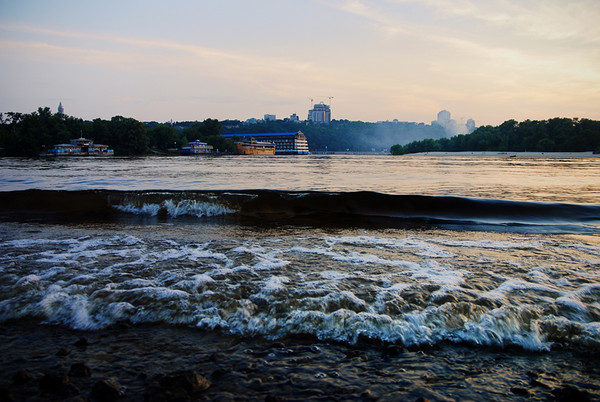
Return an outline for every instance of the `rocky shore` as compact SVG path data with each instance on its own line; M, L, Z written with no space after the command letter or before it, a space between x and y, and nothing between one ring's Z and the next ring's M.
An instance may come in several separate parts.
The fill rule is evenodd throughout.
M364 340L356 345L332 343L306 338L297 338L274 341L244 338L180 327L118 325L99 331L85 332L31 322L4 322L0 329L0 350L1 356L0 401L68 400L73 401L186 401L190 400L247 401L329 401L344 400L379 401L517 400L583 401L600 399L600 359L597 354L560 351L548 353L533 353L520 350L501 350L448 344L425 348L407 348Z

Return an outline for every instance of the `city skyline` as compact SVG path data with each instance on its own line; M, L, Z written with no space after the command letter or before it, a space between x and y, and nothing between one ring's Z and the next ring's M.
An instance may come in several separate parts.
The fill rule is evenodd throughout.
M378 121L392 120L428 122L441 110L449 110L461 125L472 117L479 125L497 125L508 119L535 120L559 117L600 119L600 28L596 22L600 14L600 3L590 0L568 2L533 0L525 2L492 0L484 3L475 1L403 0L370 1L314 0L303 2L264 0L250 3L241 1L207 2L175 1L167 4L141 1L84 3L71 0L14 2L0 0L0 86L0 112L29 112L48 105L54 112L61 101L67 115L90 119L122 115L144 121L190 121L208 118L244 120L268 114L279 116L305 115L315 102L331 103L331 119Z

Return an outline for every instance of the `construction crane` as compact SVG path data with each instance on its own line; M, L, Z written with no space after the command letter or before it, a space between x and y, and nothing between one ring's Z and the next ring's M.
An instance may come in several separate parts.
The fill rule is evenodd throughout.
M310 100L311 104L311 108L312 110L313 106L314 99L309 97L307 98Z

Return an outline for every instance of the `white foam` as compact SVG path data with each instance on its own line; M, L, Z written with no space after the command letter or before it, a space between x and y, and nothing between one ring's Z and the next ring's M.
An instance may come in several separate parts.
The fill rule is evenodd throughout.
M18 286L24 286L36 284L40 281L40 277L34 274L31 274L26 276L19 279L16 284Z
M115 208L123 212L139 215L157 216L163 209L170 217L175 218L186 215L200 217L206 217L219 216L234 213L237 211L224 205L209 202L205 202L194 200L184 200L176 201L169 199L159 204L151 204L145 203L140 207L131 204L121 205L114 205Z
M350 278L355 276L345 272L344 272L328 270L329 271L323 271L318 273L318 275L325 279L337 281Z
M290 282L290 278L283 276L272 276L264 282L263 288L260 292L269 293L273 293L287 290L286 284Z
M346 262L358 265L371 264L406 267L412 269L417 269L419 268L418 264L409 261L397 260L388 260L372 254L362 253L350 250L342 251L335 251L335 250L322 247L316 247L310 248L299 246L290 248L290 252L320 255L328 257L335 261Z
M161 206L158 204L150 204L144 203L141 207L137 207L131 204L121 205L114 205L113 207L118 210L122 212L130 213L138 215L143 215L156 216L160 210Z
M331 237L324 238L327 243L333 245L338 244L359 245L363 246L387 249L416 249L415 255L430 258L451 258L456 256L447 250L422 239L412 237L400 238L386 238L374 236L353 236Z

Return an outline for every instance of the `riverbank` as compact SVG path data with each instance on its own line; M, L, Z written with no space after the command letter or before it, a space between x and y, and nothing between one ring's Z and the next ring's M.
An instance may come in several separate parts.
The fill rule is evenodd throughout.
M600 362L598 356L564 351L542 353L453 345L407 349L400 346L362 340L356 345L325 342L312 338L289 338L275 341L237 337L216 332L205 332L194 328L153 325L115 325L99 331L76 331L65 328L21 321L2 324L0 331L0 350L3 368L0 383L3 400L87 400L123 400L130 401L179 399L184 400L241 400L245 401L330 400L427 400L436 401L461 400L520 400L525 397L531 400L592 400L600 398Z
M529 158L599 158L600 154L596 154L591 151L587 152L508 152L486 151L464 151L460 152L429 152L410 154L411 155L447 156L465 156L488 157L506 157Z

